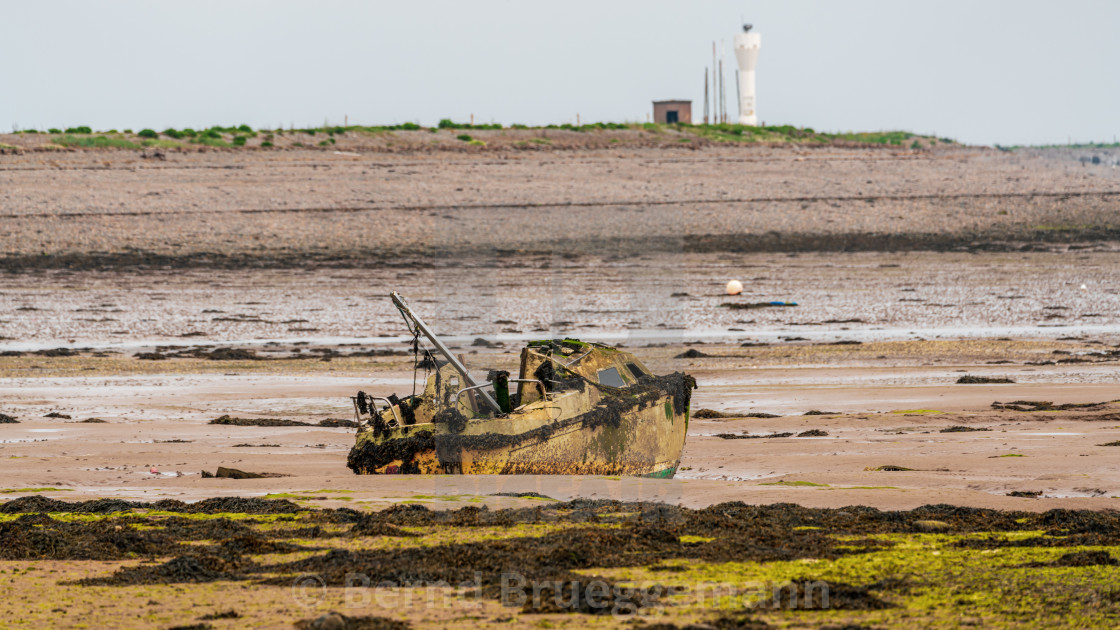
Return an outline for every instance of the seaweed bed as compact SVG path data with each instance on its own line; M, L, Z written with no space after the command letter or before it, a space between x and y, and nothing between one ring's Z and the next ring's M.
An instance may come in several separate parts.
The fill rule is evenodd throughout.
M613 614L669 606L699 579L689 571L743 580L772 571L773 595L729 609L712 604L682 611L717 627L768 627L758 616L844 612L884 616L949 588L958 607L995 574L1018 571L1024 579L1012 585L1023 602L1050 593L1063 571L1113 571L1120 546L1120 514L1066 510L1031 513L932 505L898 513L857 506L838 509L810 509L791 504L756 506L734 501L696 510L663 504L584 499L503 510L474 506L436 512L418 504L397 504L378 512L337 509L306 509L288 501L221 497L190 504L173 501L146 503L109 499L72 503L31 495L0 504L0 560L46 560L69 561L149 559L111 572L62 582L74 586L127 587L233 581L250 588L289 587L294 577L312 573L327 586L346 586L348 577L359 573L378 585L470 584L482 598L508 604L503 577L515 572L533 584L543 584L542 598L511 602L524 613ZM1120 592L1107 581L1076 582L1067 595L1078 603L1093 595L1089 614L1120 619ZM347 616L341 626L323 616L298 622L305 627L405 627L375 625L397 621ZM944 552L979 575L970 583L962 567L932 566L945 574L945 584L921 567ZM1039 593L1030 589L1040 572L1055 572ZM1016 618L1001 600L995 612ZM656 578L640 585L633 572ZM610 587L596 600L596 582Z
M1110 580L1120 557L1120 514L1099 511L1051 510L1042 513L953 507L940 504L903 511L882 511L870 508L811 509L784 502L761 507L733 501L697 510L667 504L584 499L497 510L474 506L444 512L405 502L374 513L349 509L307 509L285 500L222 498L187 504L176 501L138 502L109 499L75 502L24 496L0 505L0 560L145 560L58 582L64 586L145 590L164 585L239 583L246 589L289 589L295 577L311 574L328 587L346 586L349 576L364 574L373 585L467 584L480 599L519 609L521 614L613 614L664 609L682 626L664 622L641 627L667 630L701 622L716 628L768 628L787 625L791 614L817 628L838 620L875 625L903 621L916 627L944 612L951 619L982 608L986 627L1023 621L1038 597L1087 627L1120 620L1120 593ZM712 576L720 580L757 585L763 576L768 590L748 601L694 605L680 602ZM346 613L317 613L295 623L300 628L409 628L404 621ZM510 601L502 580L513 572L542 587L540 597ZM1000 584L992 601L979 599L992 580Z
M238 418L225 415L211 420L207 424L218 425L251 426L273 427L290 426L316 426L328 428L356 428L360 425L356 421L341 419L330 418L320 421L316 424L296 420L273 418Z
M0 513L10 514L33 513L55 513L53 512L108 514L119 512L126 512L136 509L166 511L193 514L241 513L248 514L272 514L297 512L302 508L288 500L268 500L256 498L226 497L211 498L189 504L178 500L170 499L153 502L139 502L120 499L99 499L81 502L69 502L35 495L16 498L0 505Z
M376 616L348 616L338 612L332 611L312 619L306 619L296 622L295 627L299 630L406 630L412 626L408 623Z
M765 439L795 437L826 437L829 435L827 431L816 429L812 429L795 434L791 432L773 432L769 434L750 434L745 432L737 434L725 433L715 434L715 437L728 440L737 439Z
M990 377L970 375L966 375L959 377L956 381L957 384L1010 384L1015 382L1014 380L1006 377Z
M1088 411L1098 411L1104 409L1111 403L1120 401L1106 401L1094 403L1066 403L1057 405L1049 401L1037 401L1017 400L1006 403L996 401L991 404L992 408L998 410L1007 410L1023 412L1048 411L1065 411L1078 409Z

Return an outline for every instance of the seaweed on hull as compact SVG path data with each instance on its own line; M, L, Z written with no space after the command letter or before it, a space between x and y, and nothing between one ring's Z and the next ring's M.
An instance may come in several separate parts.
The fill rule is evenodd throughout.
M370 474L394 461L401 462L396 472L405 473L420 473L413 460L417 453L433 450L435 442L432 431L421 430L410 436L379 442L368 441L351 449L348 457L347 466L357 474Z

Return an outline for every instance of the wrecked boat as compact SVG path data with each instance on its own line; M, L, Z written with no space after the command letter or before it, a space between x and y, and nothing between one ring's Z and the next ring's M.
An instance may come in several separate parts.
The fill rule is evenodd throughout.
M678 468L688 427L690 396L697 382L682 372L656 377L632 354L607 345L564 338L529 341L521 351L519 372L515 379L505 370L490 370L484 383L474 379L462 362L396 292L390 295L413 335L414 370L426 369L427 377L423 392L415 393L406 397L375 397L362 392L351 398L360 427L346 464L357 474L576 474L672 477ZM421 350L421 338L435 348Z

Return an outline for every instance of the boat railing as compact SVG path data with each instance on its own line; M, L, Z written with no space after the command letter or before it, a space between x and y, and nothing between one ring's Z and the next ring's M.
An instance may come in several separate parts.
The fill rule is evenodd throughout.
M492 381L459 389L455 396L455 404L458 404L461 395L469 391L481 389L487 387L493 386L493 382ZM508 379L507 383L536 383L540 388L543 397L547 391L542 381L535 379Z
M396 408L388 398L371 396L367 394L367 399L371 401L381 401L385 403L389 410L391 410L395 419L393 423L386 423L391 429L401 425L401 420ZM354 404L356 416L361 423L361 417L357 397L351 397ZM371 407L371 419L374 414L379 414L380 410Z

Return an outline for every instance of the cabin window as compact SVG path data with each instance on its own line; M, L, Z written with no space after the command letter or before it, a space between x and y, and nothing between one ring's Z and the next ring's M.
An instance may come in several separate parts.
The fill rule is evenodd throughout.
M617 368L612 367L598 371L598 378L599 384L607 386L620 388L625 387L625 383L622 378Z
M643 370L635 363L627 363L626 366L634 377L639 379L643 376L648 376L648 374Z

